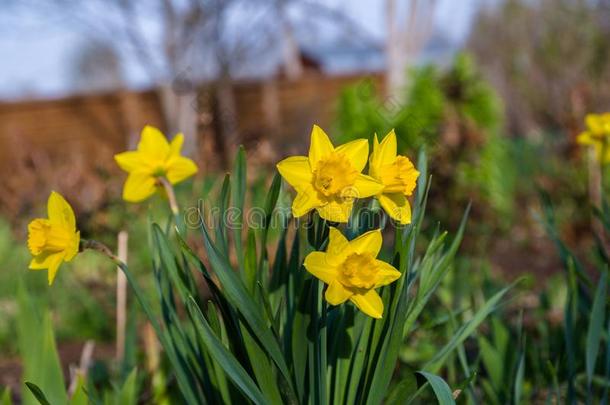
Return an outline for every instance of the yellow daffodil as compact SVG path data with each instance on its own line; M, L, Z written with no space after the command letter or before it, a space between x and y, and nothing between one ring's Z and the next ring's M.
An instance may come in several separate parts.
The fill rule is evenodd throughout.
M411 195L416 186L416 182L419 175L412 162L405 156L397 155L397 139L393 130L379 143L376 134L374 138L373 150L369 163L369 175L384 185L383 189L375 196L388 215L403 224L407 224L411 222L411 209L407 197Z
M329 244L326 252L312 252L305 258L304 265L307 270L317 278L328 284L325 294L326 300L333 305L338 305L348 300L352 302L364 313L375 318L381 318L383 313L383 303L381 297L374 289L395 282L402 274L389 264L376 259L382 244L381 230L370 231L349 242L336 228L330 227Z
M588 114L585 119L587 130L583 132L577 137L578 144L593 146L595 151L596 157L602 164L610 164L610 113L605 113L603 114Z
M59 193L52 192L49 197L47 207L48 219L35 219L28 225L28 248L34 257L28 266L32 270L41 270L48 269L48 283L52 284L58 269L62 262L69 262L75 257L79 250L80 234L76 229L75 216L71 207Z
M347 222L355 199L369 197L378 193L384 187L372 178L361 173L366 164L368 155L368 142L363 139L353 141L335 148L326 133L319 127L314 125L311 135L311 140L309 156L293 156L283 160L277 164L278 171L287 182L296 189L297 195L292 205L292 212L295 217L301 217L315 208L321 217L330 221L339 222Z
M195 174L198 169L194 162L180 154L184 138L182 134L176 135L170 144L160 130L151 126L145 126L141 134L141 138L136 151L129 151L115 155L115 159L119 166L129 174L123 189L123 198L130 202L139 202L151 197L160 186L159 178L164 177L172 184L178 183Z

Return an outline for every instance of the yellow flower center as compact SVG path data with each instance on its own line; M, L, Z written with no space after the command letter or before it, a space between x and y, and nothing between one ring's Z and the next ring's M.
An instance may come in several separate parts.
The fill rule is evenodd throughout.
M342 278L341 279L343 285L347 287L351 287L367 289L373 288L377 280L378 268L375 259L371 254L365 253L366 254L353 253L346 258L341 267Z
M416 185L416 181L418 173L409 159L403 156L397 156L396 160L391 164L382 166L379 171L379 180L385 185L383 192L386 193L400 193L406 195L411 195Z
M314 171L314 187L324 195L328 197L335 196L348 197L358 175L358 171L354 169L345 154L341 153L334 153L319 161Z
M60 226L54 225L47 219L35 219L29 224L28 229L29 233L28 238L28 247L32 254L36 256L44 252L54 253L63 251L71 247L74 242L75 235L67 230Z

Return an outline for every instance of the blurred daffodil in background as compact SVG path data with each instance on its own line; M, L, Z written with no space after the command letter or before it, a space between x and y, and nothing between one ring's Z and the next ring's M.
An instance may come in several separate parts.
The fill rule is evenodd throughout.
M296 189L297 195L292 205L292 212L295 217L300 217L315 209L321 217L329 221L345 223L349 218L355 198L365 198L375 195L381 191L383 187L380 183L371 177L361 173L367 162L369 149L368 142L364 139L355 140L335 148L326 133L319 127L314 125L311 135L311 142L308 156L293 156L285 159L277 164L278 171L287 182Z
M585 119L587 130L581 133L577 138L577 143L584 145L593 146L595 151L596 157L601 164L606 164L610 163L610 113L605 113L603 114L588 114Z
M384 185L383 189L375 196L384 209L388 215L402 224L407 224L411 222L411 209L407 197L411 195L416 186L416 182L419 175L412 162L405 156L397 155L397 139L393 130L383 139L380 144L376 134L374 138L373 151L370 158L369 167L369 175Z
M184 139L182 134L176 135L170 143L160 130L151 126L145 126L141 134L141 138L136 151L128 151L115 155L115 160L121 168L129 174L123 189L123 198L130 202L140 202L152 196L161 186L161 179L167 179L172 185L180 182L194 175L199 170L192 160L180 155Z
M41 270L48 269L48 280L50 286L53 282L58 269L62 262L69 262L75 257L79 250L80 234L76 227L75 215L72 208L66 200L57 192L52 192L49 197L47 205L48 219L37 218L31 221L28 227L28 248L34 257L28 266L32 270Z
M326 300L333 305L339 305L349 300L353 303L364 313L374 318L382 318L384 306L381 298L375 289L389 284L400 278L401 273L389 264L376 259L382 245L382 236L380 230L370 231L349 242L336 228L330 227L329 244L326 252L312 252L305 258L304 265L309 272L328 285L325 295Z

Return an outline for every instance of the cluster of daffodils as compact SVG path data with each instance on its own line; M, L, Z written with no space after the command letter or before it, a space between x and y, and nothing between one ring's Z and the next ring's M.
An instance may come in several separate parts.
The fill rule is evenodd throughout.
M610 113L605 113L603 114L588 114L585 119L587 130L578 135L577 142L580 144L594 147L597 160L603 165L610 164Z
M123 191L123 198L129 202L140 202L150 197L158 191L172 194L171 185L178 183L194 175L198 169L193 161L180 155L184 138L182 134L176 135L170 143L158 128L147 126L141 131L141 138L136 151L129 151L115 155L116 162L128 175ZM83 247L79 232L77 232L74 211L67 201L58 193L53 191L49 197L47 207L48 219L35 219L28 225L28 248L34 257L28 267L32 270L48 270L48 279L49 285L53 284L58 268L62 263L71 261Z
M411 220L411 211L408 198L414 190L419 173L408 158L397 154L397 142L395 133L391 131L380 143L375 135L372 154L369 159L369 145L367 140L361 139L350 142L335 148L326 133L316 125L311 132L311 142L308 156L292 156L278 163L277 168L284 179L298 191L292 205L292 212L295 217L300 217L315 209L322 218L332 222L345 223L349 218L356 198L375 197L390 217L402 224L408 224ZM360 173L369 161L368 175Z
M343 224L349 220L356 198L375 197L390 217L402 224L408 224L411 220L411 211L408 199L415 188L419 173L408 158L397 154L397 140L394 131L390 132L380 143L375 135L372 153L369 158L369 145L367 140L361 138L335 148L326 133L316 125L311 132L311 142L308 156L292 156L278 163L277 168L284 179L298 191L292 205L292 212L295 217L300 217L315 209L322 219ZM389 264L376 259L382 244L381 230L371 231L351 241L347 240L337 228L331 227L327 252L312 252L305 259L304 266L313 275L328 285L325 294L326 300L333 305L338 305L348 300L355 304L361 311L374 318L382 318L383 302L375 289L391 283L399 278L401 273ZM361 173L368 163L368 175Z
M294 217L300 217L315 209L322 218L335 223L345 223L349 219L355 200L359 198L374 197L389 215L401 224L408 224L412 218L408 198L414 190L419 173L408 158L397 155L396 135L391 131L380 143L376 136L370 158L368 141L363 138L335 148L326 134L318 126L313 127L309 156L288 157L276 166L284 179L296 189L297 194L292 206ZM375 289L397 280L402 274L389 264L376 259L382 244L381 230L370 231L349 242L336 227L330 227L328 248L325 252L312 252L305 258L304 267L313 275L328 285L324 296L331 305L339 305L349 300L368 316L382 318L383 302ZM176 135L170 143L157 128L147 126L143 129L137 150L116 154L115 159L120 168L128 173L122 196L128 202L142 202L159 191L169 197L172 210L178 213L172 186L194 175L198 169L193 161L181 155L183 134ZM48 283L52 284L60 265L73 259L80 250L97 246L96 242L81 240L72 208L60 194L52 192L48 200L48 218L33 220L29 225L28 247L33 256L29 267L33 270L48 269ZM368 174L361 173L368 162Z

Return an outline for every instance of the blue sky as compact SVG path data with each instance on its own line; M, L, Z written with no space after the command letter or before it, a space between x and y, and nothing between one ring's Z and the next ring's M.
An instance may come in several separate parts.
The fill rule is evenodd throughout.
M16 16L20 24L9 24L10 29L4 28L0 37L0 76L0 100L58 97L75 92L74 85L70 77L70 64L75 53L84 42L83 34L69 28L70 23L67 19L62 21L61 17L53 20L27 15ZM436 27L456 42L462 41L466 36L476 9L477 0L439 0L436 18ZM384 1L376 0L329 0L326 4L331 4L346 13L357 22L366 27L370 34L382 40L384 36ZM130 83L142 85L143 76L133 64L127 61L127 73Z

